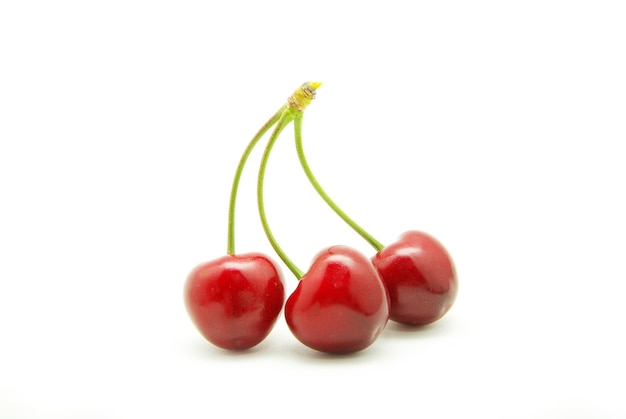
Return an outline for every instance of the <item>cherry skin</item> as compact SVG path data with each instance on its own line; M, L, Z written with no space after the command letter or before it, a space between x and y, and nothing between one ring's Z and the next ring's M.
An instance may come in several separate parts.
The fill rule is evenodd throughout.
M383 330L389 318L389 297L380 277L368 258L357 251L345 246L333 246L322 251L316 255L309 270L301 279L296 289L288 298L285 307L285 317L290 330L298 340L307 346L316 350L331 353L347 353L359 351L371 345L378 337Z
M445 248L433 237L425 233L417 231L409 231L401 235L397 241L381 250L372 258L372 262L380 274L388 291L390 299L390 319L400 323L412 325L425 325L436 321L447 313L455 301L458 288L458 282L455 268L452 260Z
M225 349L240 350L251 348L265 339L272 329L282 309L285 297L282 273L268 257L258 252L238 255L227 255L198 266L188 275L184 288L184 300L188 313L199 332L210 342L217 346Z

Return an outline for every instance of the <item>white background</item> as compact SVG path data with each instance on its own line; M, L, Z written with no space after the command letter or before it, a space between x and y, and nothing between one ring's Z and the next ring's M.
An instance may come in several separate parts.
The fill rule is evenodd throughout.
M262 417L347 417L626 418L624 351L626 223L624 141L626 137L626 11L621 1L444 1L432 2L258 1L6 1L0 4L0 418ZM267 341L245 353L230 353L211 346L195 331L182 305L182 284L194 265L225 254L228 194L236 163L249 139L295 88L308 79L325 82L304 118L304 143L313 172L338 204L384 244L411 228L427 231L444 243L456 262L461 285L457 303L445 318L429 327L411 331L390 323L380 339L363 352L347 357L324 356L300 345L289 333L282 316ZM280 244L303 270L322 247L347 243L370 255L373 250L328 210L307 182L297 162L291 129L284 131L267 168L266 210ZM241 184L237 223L237 252L271 251L258 221L253 193L261 147L253 153ZM283 269L291 291L297 280Z

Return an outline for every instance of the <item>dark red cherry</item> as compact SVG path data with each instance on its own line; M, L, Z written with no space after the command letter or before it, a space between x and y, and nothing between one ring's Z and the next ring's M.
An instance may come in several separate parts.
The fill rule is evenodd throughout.
M219 347L226 349L240 350L253 347L265 339L272 329L282 309L284 301L284 280L280 271L267 256L257 253L235 255L228 255L200 265L189 274L184 287L184 300L189 315L200 333L209 341Z
M400 236L399 240L380 251L372 258L372 262L379 272L388 291L390 299L390 319L401 323L413 325L423 325L431 323L439 319L448 312L455 300L457 294L458 286L456 271L452 260L445 248L433 237L425 233L417 231L409 231Z
M333 246L317 254L309 270L301 279L295 291L287 300L285 307L285 317L290 330L298 340L309 347L320 351L334 353L347 353L361 350L371 345L384 329L389 317L389 298L380 277L368 258L357 251L345 246Z

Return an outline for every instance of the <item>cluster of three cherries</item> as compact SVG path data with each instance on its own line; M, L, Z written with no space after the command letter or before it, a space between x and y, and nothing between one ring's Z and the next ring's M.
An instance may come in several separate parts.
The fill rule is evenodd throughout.
M378 338L389 320L409 325L426 325L439 319L448 312L456 298L458 283L454 265L446 249L434 237L419 231L407 231L395 242L387 246L382 245L344 213L325 192L315 178L306 160L302 146L302 123L303 111L315 97L319 82L307 82L298 88L251 140L240 159L231 190L229 213L227 255L197 266L188 276L184 286L184 299L188 314L198 330L210 342L223 349L242 350L255 346L269 336L284 305L286 323L293 334L304 345L319 351L333 353L351 353L367 348ZM293 121L298 156L305 173L320 196L341 218L374 247L376 253L371 259L350 247L341 245L329 247L316 255L306 274L297 268L277 243L266 218L263 199L263 189L265 170L271 150L282 130ZM280 270L270 258L260 253L235 254L234 245L234 226L235 204L240 177L249 155L263 135L275 126L266 146L258 172L257 197L259 214L266 236L279 257L299 280L298 286L285 303L285 282Z

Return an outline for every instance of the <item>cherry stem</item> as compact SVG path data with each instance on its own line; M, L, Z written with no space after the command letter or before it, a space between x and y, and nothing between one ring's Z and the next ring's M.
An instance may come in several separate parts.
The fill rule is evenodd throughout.
M277 123L282 116L283 112L287 105L285 105L278 110L260 129L248 144L241 157L237 167L232 185L229 203L228 222L227 255L231 255L235 254L235 211L237 194L240 180L244 167L249 156L258 142L262 137L273 125Z
M381 251L385 246L377 240L344 212L329 196L324 190L316 179L309 166L305 156L302 144L302 124L303 114L300 113L295 116L294 127L296 146L298 157L301 165L308 179L317 192L321 197L333 210L345 222L371 245L377 251Z
M302 278L304 274L289 258L279 245L274 236L270 228L265 211L263 194L264 182L266 167L273 147L282 130L294 119L294 114L301 114L298 110L289 107L283 110L275 128L266 146L260 165L258 177L257 194L258 209L262 225L265 233L274 250L284 263L298 279Z

